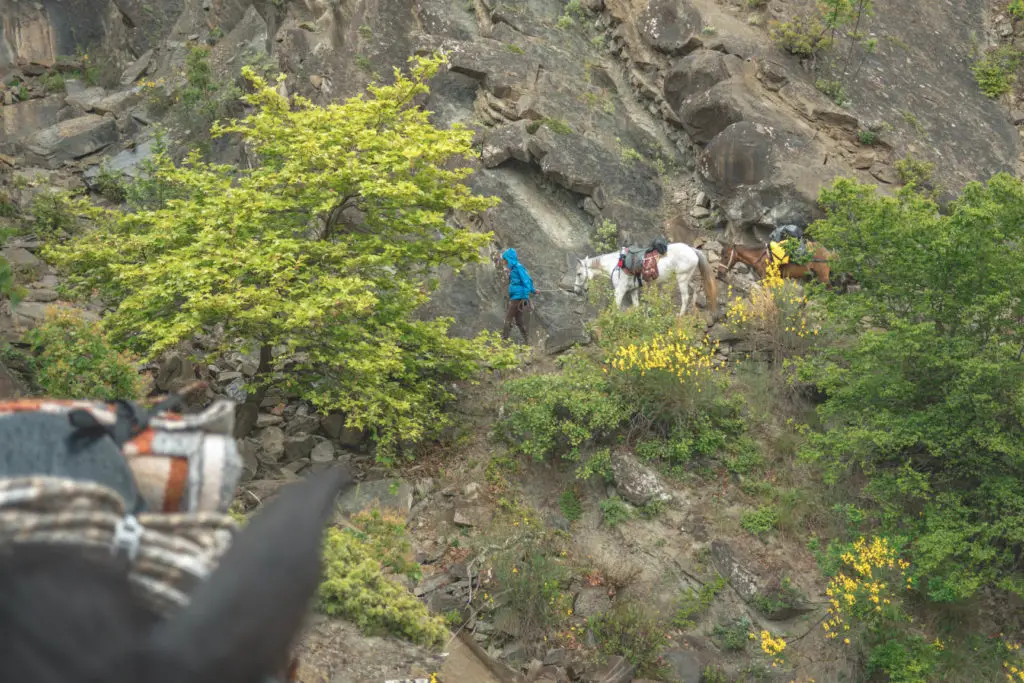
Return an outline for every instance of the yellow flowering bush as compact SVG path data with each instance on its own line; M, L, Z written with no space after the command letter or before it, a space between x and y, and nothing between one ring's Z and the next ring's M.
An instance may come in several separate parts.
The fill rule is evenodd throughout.
M1021 654L1021 643L1012 641L1003 641L1008 653L1007 657L1003 662L1006 678L1009 681L1017 683L1024 683L1024 655Z
M914 579L907 574L911 564L902 558L886 537L874 537L869 541L859 537L841 557L844 567L830 580L826 592L830 604L827 616L822 625L827 637L847 645L865 649L867 673L885 673L893 683L927 683L935 679L935 670L945 646L938 638L929 639L913 626L914 619L904 610L899 594L914 589Z
M619 347L608 361L611 367L622 372L636 370L643 376L652 371L665 371L676 376L679 380L686 381L690 378L695 382L697 392L702 391L698 381L714 369L724 367L724 361L716 361L715 356L718 349L718 341L707 345L693 343L691 334L684 329L676 328L647 342Z
M669 427L673 417L691 414L700 406L699 395L720 385L723 376L716 372L724 368L724 362L717 359L718 343L701 339L702 324L698 321L682 320L676 327L638 343L623 344L612 350L605 360L605 372L611 371L613 383L619 393L630 398L652 422L665 421Z
M776 637L766 630L760 631L760 644L762 651L772 659L772 667L780 666L784 661L782 652L786 649L787 645L786 641L781 637Z
M726 318L728 326L736 332L741 333L751 341L755 352L765 354L775 363L780 363L790 358L801 355L807 351L813 338L820 333L820 326L808 319L806 296L795 281L782 279L778 264L771 263L767 265L765 278L752 288L749 299L733 295L731 286L727 294Z
M852 551L842 554L842 560L853 571L841 571L831 579L826 591L830 604L828 611L829 617L822 623L828 638L833 639L850 630L849 620L869 618L886 610L890 612L894 611L892 590L886 576L898 571L900 581L908 590L912 588L912 578L905 576L909 563L897 557L896 551L890 546L888 539L875 537L870 543L861 538L854 542ZM844 643L849 644L849 640L844 637Z

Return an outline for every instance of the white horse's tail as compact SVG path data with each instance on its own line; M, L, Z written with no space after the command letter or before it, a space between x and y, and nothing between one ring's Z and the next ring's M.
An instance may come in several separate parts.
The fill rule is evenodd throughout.
M697 255L699 268L703 279L708 302L713 318L717 321L718 313L717 286L713 271L704 253L700 249L694 248Z

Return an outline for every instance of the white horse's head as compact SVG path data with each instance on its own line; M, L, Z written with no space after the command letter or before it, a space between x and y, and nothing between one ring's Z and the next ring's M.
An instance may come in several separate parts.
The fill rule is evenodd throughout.
M592 277L592 273L590 267L590 259L578 259L578 263L576 271L573 290L576 295L582 295L587 293L589 281Z

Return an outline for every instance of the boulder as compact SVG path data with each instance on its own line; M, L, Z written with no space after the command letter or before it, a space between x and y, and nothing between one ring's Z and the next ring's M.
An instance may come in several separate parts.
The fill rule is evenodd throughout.
M481 152L481 161L485 168L492 168L512 158L528 163L531 157L527 144L529 134L526 129L530 122L523 120L512 123L496 126L488 130L485 136Z
M88 115L64 121L39 131L26 140L25 146L36 162L49 168L57 168L65 162L87 156L100 150L118 140L118 132L115 118L95 115Z
M378 504L381 508L394 510L403 515L407 515L412 506L413 489L410 484L400 479L384 479L368 482L362 482L347 490L339 499L337 505L340 512L349 515L357 513Z
M146 51L123 71L120 81L121 86L130 86L148 71L155 50L150 49Z
M263 429L259 434L259 438L262 460L276 462L281 460L285 453L285 436L283 431L279 427L271 426Z
M2 131L0 131L0 145L5 145L22 141L37 131L55 125L59 122L58 114L64 106L63 97L59 95L51 95L43 98L32 99L7 106L0 107L0 122L2 122Z
M310 459L313 464L319 464L332 462L335 458L335 446L329 441L323 441L314 446L310 454Z
M80 89L73 87L69 89L65 99L67 105L75 107L85 112L91 112L97 103L104 99L107 95L106 90L101 87L95 86Z
M812 138L749 121L742 121L728 126L708 144L698 163L698 175L709 195L730 221L743 228L755 225L806 224L818 216L817 196L821 187L840 175L852 176L853 172L839 157Z
M703 675L706 666L697 653L691 649L675 648L664 652L661 657L674 675L674 679L682 683L700 683L704 680Z
M17 376L2 363L0 363L0 400L8 400L25 396L28 392L27 388L18 376Z
M537 74L539 63L531 56L510 51L505 44L496 40L483 39L455 45L449 53L450 68L453 72L463 74L479 81L484 88L497 97L515 102L526 92L531 89Z
M337 439L345 427L345 416L340 413L331 413L321 418L321 428L326 435L331 438Z
M455 510L453 517L453 521L456 526L465 527L481 527L486 525L491 519L491 511L487 508L483 506L461 506Z
M588 586L581 589L577 595L574 604L574 613L581 618L591 618L602 614L611 608L611 599L608 595L608 591L605 587L599 586Z
M177 352L170 352L159 364L155 382L158 390L167 392L174 391L195 379L193 362L185 355Z
M671 496L662 485L657 474L650 468L639 462L631 453L620 452L613 455L612 462L613 479L619 495L625 500L635 505L642 506L654 500L664 501L671 500Z
M754 96L741 79L729 79L717 83L709 88L698 92L681 102L677 113L684 129L695 143L703 145L707 144L716 136L732 124L747 120L766 121L780 117L770 117L766 106Z
M286 436L284 442L285 455L288 460L295 460L308 458L316 443L311 435L307 434L295 434Z
M0 251L3 257L10 265L15 273L23 280L34 280L41 276L46 264L43 261L28 250L21 247L9 247Z
M700 50L674 62L664 76L663 96L671 108L678 113L683 102L692 97L707 91L715 85L729 78L730 74L725 61L725 55L717 51Z
M586 683L630 683L634 680L635 670L631 663L623 657L616 655L611 655L606 658L604 662L585 671L581 679Z
M142 101L142 95L138 88L116 92L108 95L95 102L93 109L97 114L114 113L115 115L123 113L137 104Z
M758 577L743 567L728 544L717 539L711 542L711 555L713 563L718 572L727 579L732 587L743 600L749 602L757 597L760 592Z
M577 193L593 196L598 206L604 207L608 200L614 199L633 206L649 208L659 206L661 199L661 188L655 170L643 163L623 164L620 155L615 154L595 141L574 133L554 132L548 125L540 125L528 139L527 147L533 160L537 162L544 175L562 187Z
M859 119L836 105L817 89L804 82L792 81L779 90L779 95L803 116L810 121L819 121L823 123L841 128L850 132L856 132L860 126Z
M700 14L690 3L677 0L648 0L647 6L639 15L636 22L637 29L643 41L652 48L667 55L678 56L687 54L701 47L703 43L699 37L703 24Z
M152 156L153 139L148 139L131 148L123 150L117 154L103 159L103 165L110 171L120 173L130 179L138 178L139 171L139 164ZM91 189L95 189L95 183L101 172L100 164L89 167L82 176Z

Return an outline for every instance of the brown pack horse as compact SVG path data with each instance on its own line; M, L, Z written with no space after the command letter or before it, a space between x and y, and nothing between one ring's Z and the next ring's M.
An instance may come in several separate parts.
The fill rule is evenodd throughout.
M788 263L781 266L780 274L783 278L796 279L802 279L809 276L816 277L819 282L828 285L830 281L830 271L829 260L831 253L823 247L807 241L808 248L813 249L813 255L811 260L805 264ZM761 278L765 277L768 263L769 251L768 247L754 248L733 244L723 250L722 257L722 263L725 269L722 274L729 272L736 263L741 262L747 264L756 271Z

